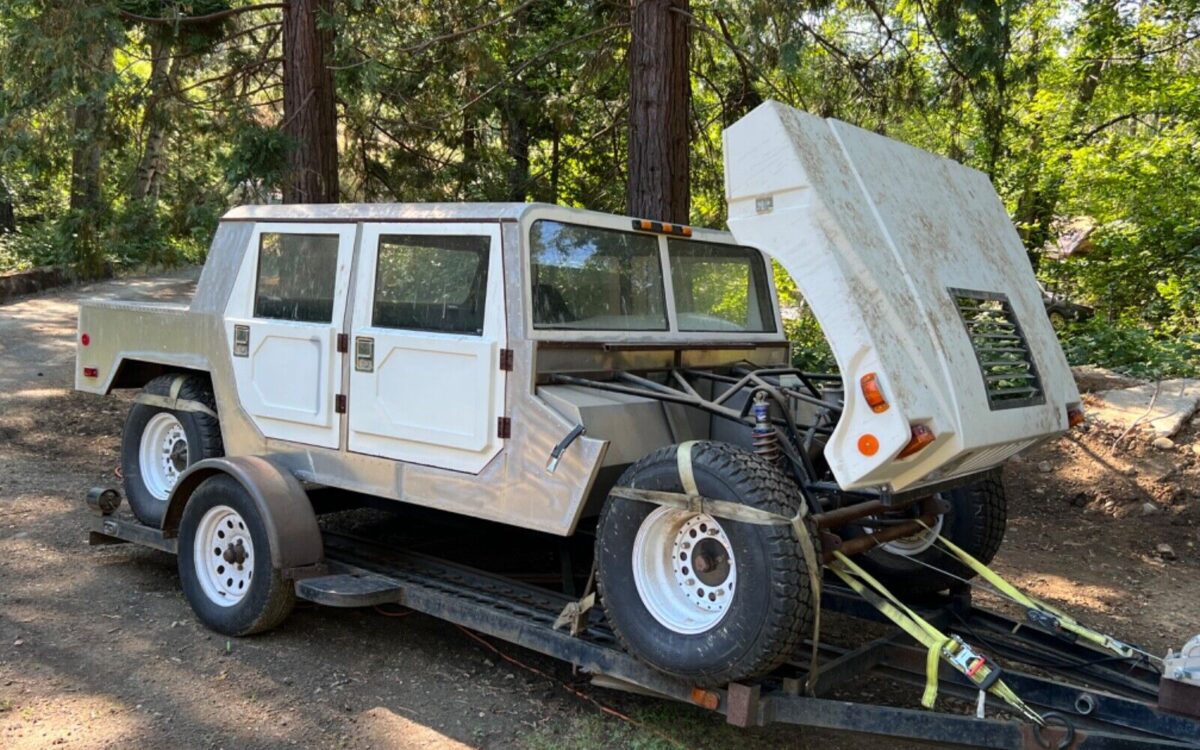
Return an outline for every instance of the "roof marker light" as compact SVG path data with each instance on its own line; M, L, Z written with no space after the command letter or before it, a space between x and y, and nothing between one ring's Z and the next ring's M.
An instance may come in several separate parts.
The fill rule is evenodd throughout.
M631 221L634 230L646 231L686 237L691 237L693 233L692 227L672 223L653 221L645 219L635 219Z
M865 399L867 403L875 413L881 413L888 410L889 405L883 394L876 374L874 372L863 375L859 382Z

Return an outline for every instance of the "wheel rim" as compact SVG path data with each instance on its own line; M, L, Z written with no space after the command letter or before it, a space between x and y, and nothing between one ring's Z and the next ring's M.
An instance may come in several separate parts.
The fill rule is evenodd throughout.
M912 535L887 542L879 547L883 550L894 555L908 557L922 553L932 546L941 532L944 522L944 515L939 515L933 525Z
M666 628L678 634L698 634L712 629L725 617L732 603L737 577L737 566L730 541L721 525L710 515L663 507L650 513L642 523L635 538L632 556L634 582L642 602L653 617Z
M209 600L220 606L233 606L243 599L249 591L254 567L254 548L250 533L243 518L229 506L219 505L207 511L200 521L194 538L193 559L196 576L204 593Z
M161 501L166 501L179 477L188 465L189 449L185 431L178 419L171 412L159 412L148 421L142 433L139 449L139 464L143 482L152 496Z

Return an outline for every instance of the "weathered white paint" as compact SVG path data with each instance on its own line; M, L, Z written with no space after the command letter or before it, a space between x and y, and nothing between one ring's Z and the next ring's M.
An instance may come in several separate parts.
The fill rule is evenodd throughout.
M825 451L838 482L847 489L884 484L899 489L927 480L1000 463L1018 449L1067 429L1067 408L1080 400L1065 359L1043 309L1036 281L1014 226L986 176L957 163L838 121L823 119L768 101L724 132L724 153L729 225L738 243L756 246L778 259L794 278L825 331L845 380L846 410ZM989 408L981 372L948 288L1005 293L1026 335L1045 390L1045 404L994 411ZM858 380L867 372L877 372L892 408L880 414L870 411L863 399ZM910 424L927 423L937 436L936 442L908 459L894 459L910 438ZM874 456L864 456L856 447L861 434L875 434L881 446Z

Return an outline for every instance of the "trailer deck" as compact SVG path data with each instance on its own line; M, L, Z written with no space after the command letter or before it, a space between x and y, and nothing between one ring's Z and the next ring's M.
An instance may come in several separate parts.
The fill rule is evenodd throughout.
M622 649L597 607L590 610L584 627L577 635L555 628L555 620L576 597L422 553L401 550L358 536L327 530L323 533L327 563L324 570L295 581L297 597L326 606L345 607L396 604L564 661L591 675L596 684L693 704L723 714L731 724L747 727L773 723L792 724L968 747L995 748L1200 748L1200 720L1157 708L1160 675L1146 664L1135 664L973 605L967 589L930 601L920 609L930 621L959 633L1004 664L1004 678L1028 704L1048 718L1046 728L1009 718L997 701L987 703L987 719L968 714L914 709L828 698L833 692L869 675L906 683L925 684L925 652L894 627L880 637L850 649L823 642L819 647L819 676L811 696L803 693L809 652L754 685L733 683L721 689L701 688L651 669ZM94 545L134 543L175 554L177 541L122 515L91 516L89 542ZM845 587L827 582L821 599L824 611L888 624L876 610ZM939 678L939 694L974 703L978 689L943 663ZM1019 663L1031 671L1007 668Z

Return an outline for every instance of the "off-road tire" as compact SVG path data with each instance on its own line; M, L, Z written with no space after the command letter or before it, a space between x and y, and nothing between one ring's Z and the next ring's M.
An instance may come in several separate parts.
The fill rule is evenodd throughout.
M1007 502L1000 469L993 469L973 483L942 494L950 502L953 512L945 516L942 535L986 565L990 563L1000 547L1006 530ZM865 553L860 561L863 567L898 595L911 597L931 594L946 589L958 582L953 576L970 581L976 573L938 546L934 546L913 556L920 562L877 548ZM930 565L952 575L943 574L926 566Z
M233 636L244 636L273 629L285 620L293 609L296 601L294 587L273 566L269 539L264 522L254 501L240 483L226 475L215 475L203 481L188 500L180 522L177 560L183 594L198 617L208 627L222 634ZM223 606L212 601L204 591L198 577L195 553L195 539L200 521L208 511L219 505L229 506L244 519L254 546L253 573L247 593L239 602L231 606Z
M789 525L755 525L717 518L729 539L737 566L737 585L725 617L704 632L692 635L673 632L650 613L637 589L633 572L633 544L642 523L658 506L654 504L608 496L596 529L597 588L609 623L626 650L658 669L702 685L719 685L768 673L789 657L803 641L812 621L812 592L802 553ZM726 443L698 442L692 446L692 465L698 491L705 497L734 501L790 518L796 514L801 498L795 487L774 465L754 454ZM652 453L625 470L617 484L640 489L683 492L677 464L677 446L667 446Z
M153 418L163 412L169 412L180 422L187 439L187 466L204 459L224 455L219 419L203 412L175 410L135 402L129 411L122 437L121 460L125 493L134 514L143 524L156 528L161 528L167 503L153 494L144 479L140 456L142 435ZM205 376L185 375L178 394L179 398L199 403L216 412L216 404L211 383ZM141 393L169 397L172 385L179 374L160 375L145 385Z

